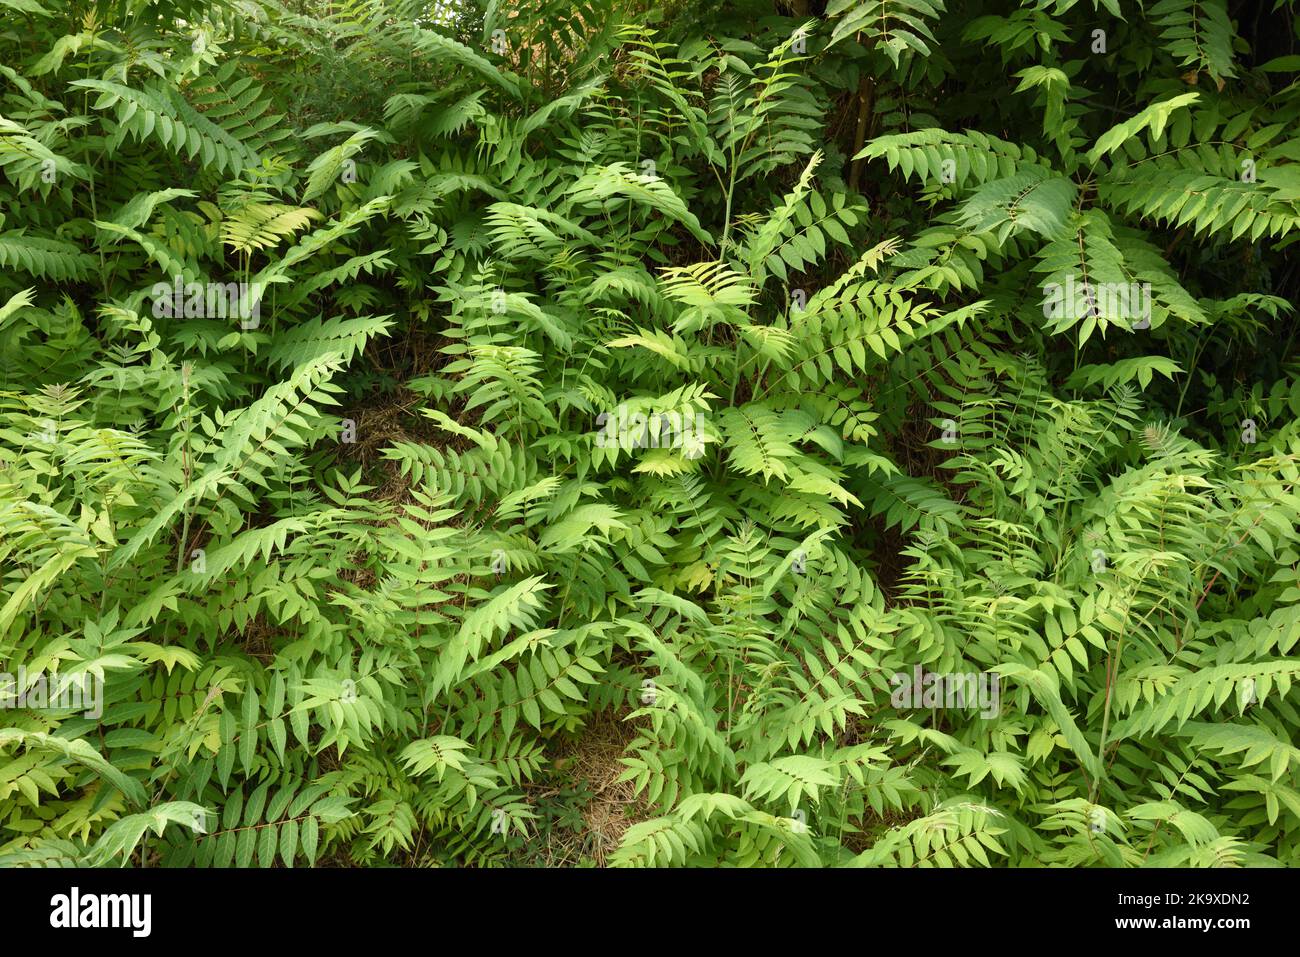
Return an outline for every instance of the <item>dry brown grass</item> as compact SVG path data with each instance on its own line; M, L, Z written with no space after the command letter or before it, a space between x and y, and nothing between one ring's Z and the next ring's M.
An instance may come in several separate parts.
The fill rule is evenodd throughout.
M626 768L619 762L636 729L611 711L595 715L581 734L555 744L553 768L568 784L590 794L579 812L582 822L582 830L552 835L543 866L571 866L586 858L599 867L606 866L608 858L618 847L627 828L647 817L648 810L643 800L636 796L633 782L617 780ZM541 800L560 792L553 787L537 797Z

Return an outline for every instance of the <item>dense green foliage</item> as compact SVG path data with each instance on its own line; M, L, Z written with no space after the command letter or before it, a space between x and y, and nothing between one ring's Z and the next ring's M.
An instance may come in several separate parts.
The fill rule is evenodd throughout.
M1103 866L1300 864L1300 492L1300 366L1293 309L1300 216L1300 20L1294 5L1203 0L979 0L948 11L941 0L636 4L269 0L0 0L0 671L84 679L103 690L102 708L11 706L0 712L0 864L442 864ZM900 700L899 677L973 675L993 701Z

